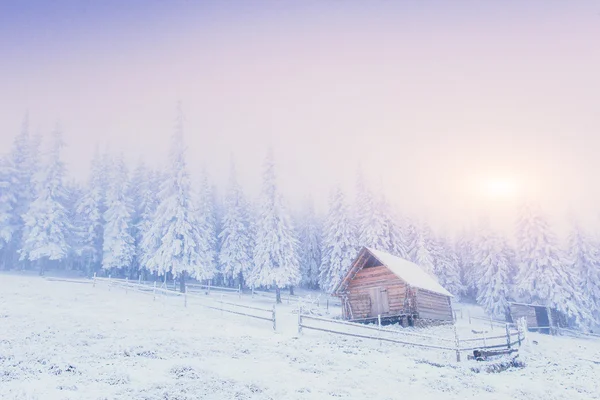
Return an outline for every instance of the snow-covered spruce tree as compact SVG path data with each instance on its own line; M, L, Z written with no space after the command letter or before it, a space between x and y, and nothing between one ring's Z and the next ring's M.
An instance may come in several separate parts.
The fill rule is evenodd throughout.
M574 224L569 236L569 256L573 272L578 275L578 286L581 290L583 297L583 304L589 311L596 324L600 324L600 249L597 242L577 224Z
M306 210L299 223L300 255L301 274L302 278L301 282L303 286L313 289L317 288L319 284L319 275L321 264L321 226L314 209L314 205L311 198L307 205Z
M244 279L248 276L253 264L253 237L250 224L251 224L248 205L245 199L242 189L238 183L234 164L232 160L230 168L230 177L224 207L224 212L221 224L221 230L219 234L220 246L219 258L220 270L226 280L231 284L233 280L237 278L240 284L244 284Z
M391 254L405 259L408 257L407 250L407 241L403 229L402 220L398 215L398 214L388 203L384 196L382 196L380 202L380 208L382 211L384 218L384 222L385 234L388 238L387 242L388 244L388 248L383 250Z
M10 224L11 236L10 242L6 245L4 253L4 262L9 268L15 266L19 263L22 269L26 266L28 260L19 257L18 252L24 246L25 224L23 217L29 209L31 203L36 195L35 181L39 170L39 149L42 138L38 135L32 137L29 133L29 119L27 114L23 121L21 131L14 140L11 152L7 158L7 164L12 172L7 195L11 200L11 220Z
M16 228L13 224L12 217L12 213L14 202L14 194L11 187L13 185L14 171L7 157L0 156L0 161L0 261L6 269L4 254L8 244L10 243L14 232Z
M102 264L103 269L115 272L120 269L124 274L128 275L135 251L134 244L134 240L131 234L131 200L127 197L128 189L128 172L122 155L114 160L111 170L110 177L110 183L107 195L107 209L104 214L105 227L104 225L103 251Z
M479 232L474 262L478 267L478 275L476 279L476 284L478 288L477 301L490 315L504 317L508 306L509 284L509 265L507 257L504 251L506 246L503 240L494 232L488 227L482 227Z
M199 276L198 279L209 279L213 277L217 271L217 250L218 238L216 228L216 220L214 206L214 197L212 188L209 184L206 171L203 171L200 182L198 205L199 241L198 240L200 265L204 266L206 277Z
M440 237L432 237L430 240L431 253L433 257L434 265L434 273L439 283L458 299L464 291L464 288L461 282L457 255L447 239Z
M355 235L355 230L350 217L350 208L341 189L337 186L330 197L329 206L329 210L323 228L322 251L321 249L322 259L319 280L319 284L322 290L330 293L341 280L354 260L358 252L357 239Z
M103 230L104 224L102 206L103 208L103 196L101 184L103 172L100 156L97 149L92 160L89 180L86 188L76 207L77 217L79 222L80 232L80 241L78 250L78 254L81 258L88 276L98 270L101 265L103 249L102 245L103 241Z
M357 192L356 205L356 225L358 233L358 242L361 247L368 247L383 251L387 251L391 248L389 230L387 226L387 216L382 208L386 203L382 200L378 200L367 186L361 171L359 170L357 178L357 183L356 188Z
M165 275L169 272L180 279L181 291L185 291L185 279L187 274L197 279L211 279L214 273L213 265L204 263L205 255L199 253L203 250L201 243L203 235L193 194L185 157L185 147L183 139L183 115L179 104L175 128L173 135L168 168L159 195L159 203L151 227L145 235L142 244L145 254L152 254L145 262L145 266L159 275Z
M274 286L276 291L276 298L277 304L281 302L280 288L297 285L300 280L298 249L298 244L290 218L283 204L282 198L277 187L276 177L272 152L270 149L264 163L262 190L257 220L256 243L254 251L254 269L247 282L254 287L261 286Z
M414 221L410 221L408 229L408 256L409 260L417 264L430 275L434 276L434 261L431 253L428 247L430 230L427 225L423 225L423 227L418 226Z
M577 323L581 323L590 318L588 312L582 304L586 304L578 284L576 276L569 266L569 260L559 246L558 241L550 226L537 206L531 205L525 205L521 209L517 225L518 253L520 264L520 270L518 278L518 293L524 301L544 305L555 308L566 315Z
M74 180L71 180L64 184L66 194L65 201L63 204L67 212L67 216L70 229L67 234L66 238L69 248L69 252L63 264L66 269L75 270L81 270L84 265L83 261L80 255L83 234L85 227L82 225L79 214L77 212L77 206L83 196L83 186Z
M464 292L461 297L476 301L477 297L477 273L474 262L475 254L475 248L473 236L465 231L462 231L457 238L455 245L455 251L460 272L461 282Z
M23 246L20 252L21 259L26 259L39 262L40 274L44 275L45 261L58 262L66 258L70 250L67 240L71 228L67 211L64 206L66 199L66 192L63 182L65 174L65 166L60 157L62 149L64 145L60 128L57 126L52 134L52 139L45 167L37 174L36 183L36 194L23 218L25 226L24 227Z
M159 203L159 193L164 181L163 175L158 170L153 171L148 171L147 179L147 183L144 187L141 200L141 212L137 227L139 237L136 249L136 256L140 264L141 272L143 274L154 272L149 263L160 245L160 237L154 235L153 228L157 210Z
M134 240L134 246L135 250L132 262L131 269L134 274L138 276L141 272L141 256L142 252L141 247L142 234L140 228L143 224L143 216L145 209L144 201L146 200L145 196L148 191L147 187L149 183L149 179L148 170L143 161L139 161L132 175L130 184L128 188L128 198L131 199L131 210L132 210L130 227L132 236Z

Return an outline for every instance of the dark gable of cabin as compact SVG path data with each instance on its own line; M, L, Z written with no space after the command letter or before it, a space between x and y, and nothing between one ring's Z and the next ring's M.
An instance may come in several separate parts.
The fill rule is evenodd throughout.
M376 318L380 315L384 318L408 316L415 318L448 321L452 321L452 314L450 298L441 294L411 287L403 280L397 276L366 249L363 249L353 264L342 284L341 291L336 294L344 299L343 315L345 319L356 320L366 320Z

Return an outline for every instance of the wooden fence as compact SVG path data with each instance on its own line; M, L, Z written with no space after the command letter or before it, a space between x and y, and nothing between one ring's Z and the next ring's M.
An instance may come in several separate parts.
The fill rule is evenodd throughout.
M92 281L94 288L98 282L107 283L109 291L113 287L119 287L128 292L129 290L154 296L152 300L156 300L157 294L161 294L164 296L171 296L183 298L183 307L188 307L188 299L193 299L197 301L194 305L231 314L267 321L270 321L274 330L276 330L276 310L275 305L270 309L244 305L223 301L223 297L219 300L213 299L196 293L182 292L165 288L158 287L155 281L151 286L130 281L126 279L101 278L94 276ZM244 312L251 309L255 313Z
M374 326L325 318L304 314L299 309L298 316L298 333L301 334L303 329L307 329L335 334L375 340L417 347L455 352L457 361L461 361L461 352L477 350L500 349L506 348L508 350L521 345L524 339L524 333L518 323L516 331L511 330L509 324L505 324L505 334L495 336L460 339L454 325L454 338L437 336L385 328L381 327L381 317L378 318L378 325ZM356 328L360 330L374 331L379 332L377 336L353 332L347 332L306 324L306 321L316 321L329 324ZM391 333L394 337L383 337L381 333ZM492 342L502 340L500 345ZM478 342L482 342L481 346L473 344Z

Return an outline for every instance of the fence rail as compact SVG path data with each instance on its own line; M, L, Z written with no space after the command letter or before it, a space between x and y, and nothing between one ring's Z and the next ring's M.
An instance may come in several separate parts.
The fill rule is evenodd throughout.
M456 327L454 327L454 338L450 338L438 336L418 334L390 329L382 328L380 322L382 318L378 318L378 327L349 322L330 319L304 314L298 309L298 333L301 334L303 329L313 330L341 335L406 345L424 348L451 351L456 352L457 361L460 361L460 353L467 351L505 348L510 349L517 345L520 346L524 338L518 325L518 331L511 331L508 324L505 325L506 334L501 336L470 338L460 340L456 331ZM377 336L353 332L347 332L306 324L307 320L316 321L368 330L374 330L380 334ZM421 343L405 340L401 336L411 336L419 338L453 343L455 345L444 345L429 343ZM477 342L475 341L484 341L484 346L468 346L467 343ZM505 341L501 344L488 344L485 342L500 339ZM390 333L395 334L398 338L382 337L381 333ZM518 340L512 341L511 339L516 336Z
M232 314L271 322L274 330L276 330L276 310L275 305L270 309L227 302L210 298L192 293L175 291L167 288L157 287L155 281L152 286L137 283L124 279L101 278L94 276L93 281L95 287L96 282L106 282L109 288L117 286L125 289L126 291L131 290L146 294L152 294L155 301L157 292L166 295L184 298L184 307L188 307L188 299L199 300L193 305L197 305L206 308ZM230 308L236 308L256 311L267 314L269 316L252 314L236 310Z

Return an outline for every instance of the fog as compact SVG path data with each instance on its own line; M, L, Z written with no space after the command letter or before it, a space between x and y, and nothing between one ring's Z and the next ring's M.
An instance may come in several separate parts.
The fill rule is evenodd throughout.
M382 190L402 213L423 218L438 229L453 232L487 214L498 228L510 230L516 206L526 199L539 201L562 233L569 215L576 215L591 227L597 228L600 196L597 181L600 122L597 109L600 102L600 5L593 1L477 2L402 1L356 2L319 1L290 2L260 1L193 2L133 1L127 2L25 1L0 3L0 152L7 152L26 112L30 114L32 131L47 134L58 120L62 126L67 147L64 154L72 177L84 181L96 145L124 154L132 166L141 159L154 166L164 162L174 122L176 101L182 100L190 169L196 176L204 166L219 189L225 185L231 155L235 159L241 183L251 196L258 195L262 161L269 146L274 150L278 176L287 201L297 208L310 194L324 212L331 187L340 183L351 196L358 165L376 190ZM500 181L510 183L510 193L490 193L485 188Z

